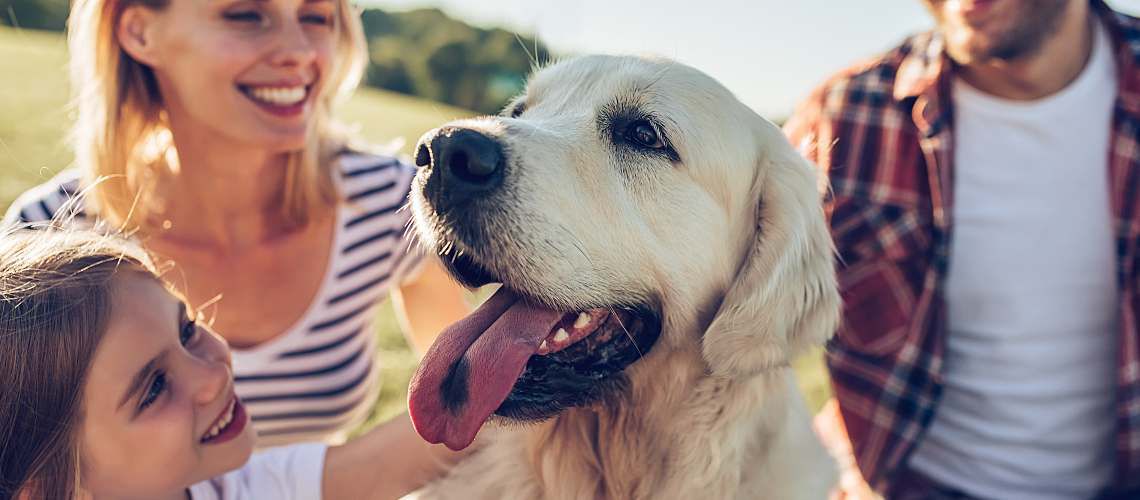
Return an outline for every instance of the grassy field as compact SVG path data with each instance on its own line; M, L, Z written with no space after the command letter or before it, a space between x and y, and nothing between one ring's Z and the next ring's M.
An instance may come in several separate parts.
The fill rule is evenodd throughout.
M16 30L0 27L0 207L7 207L20 192L47 179L72 161L64 142L72 114L67 105L66 47L63 38L56 34ZM340 111L340 118L347 123L357 125L363 139L385 145L402 139L405 154L422 133L450 119L468 115L465 111L436 103L371 89L362 89ZM379 313L378 330L383 381L380 403L372 420L384 419L404 409L407 382L417 362L399 331L389 303L385 303ZM796 361L801 384L813 408L817 408L827 396L827 384L820 365L820 355L816 353Z

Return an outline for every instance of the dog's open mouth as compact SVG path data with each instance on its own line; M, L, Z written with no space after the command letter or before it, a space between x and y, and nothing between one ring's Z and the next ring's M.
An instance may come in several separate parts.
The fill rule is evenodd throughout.
M648 352L660 333L658 315L643 307L603 307L574 311L564 311L548 308L504 286L471 315L445 329L425 355L410 384L409 407L414 426L424 439L457 450L469 446L483 424L493 413L513 419L532 420L547 418L568 407L584 405L599 399L610 389L623 383L622 370ZM490 273L467 265L458 269L451 263L453 274L469 285L490 279Z

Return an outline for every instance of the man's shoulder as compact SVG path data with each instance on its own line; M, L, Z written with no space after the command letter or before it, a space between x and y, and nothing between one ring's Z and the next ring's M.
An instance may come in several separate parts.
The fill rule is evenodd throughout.
M893 98L893 94L900 70L909 58L921 56L927 52L932 42L933 36L929 31L909 36L893 47L879 54L859 61L833 74L814 89L807 102L823 107L820 111L825 115L833 113L846 104L854 102L877 104Z
M896 129L905 125L905 119L896 115L907 112L904 101L896 98L896 86L908 93L910 84L900 82L900 75L913 80L916 68L924 74L933 69L931 55L937 49L935 37L930 31L907 37L895 46L878 55L853 64L829 77L814 89L797 107L783 128L792 144L804 155L829 169L827 156L837 151L835 147L841 136L847 146L853 145L848 134L853 130L863 131L857 137L874 137L874 132L886 128Z
M1120 11L1111 9L1101 12L1101 19L1108 27L1113 36L1113 40L1118 54L1127 54L1135 61L1140 61L1140 19ZM1134 69L1140 65L1133 64Z
M1102 12L1101 19L1109 24L1111 28L1115 31L1126 41L1132 44L1140 44L1140 19L1124 12L1110 8ZM1140 47L1133 47L1133 52L1140 51Z

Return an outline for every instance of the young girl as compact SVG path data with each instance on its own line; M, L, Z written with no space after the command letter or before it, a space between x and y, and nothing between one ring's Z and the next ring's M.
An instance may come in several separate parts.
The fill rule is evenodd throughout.
M406 419L397 420L339 447L311 444L285 446L251 456L255 439L248 412L236 394L228 344L201 322L188 306L165 286L150 259L138 249L113 238L80 231L28 231L0 236L0 381L0 498L69 500L76 499L355 499L399 497L435 475L450 454L406 434L390 432L392 426L410 426ZM410 453L437 456L435 464L405 460Z
M233 347L237 392L245 401L261 446L316 440L338 443L367 416L379 390L373 322L377 305L391 292L413 345L425 349L436 332L468 312L461 289L450 281L434 259L421 259L405 228L409 215L404 206L414 168L396 159L349 150L330 125L332 104L350 93L360 76L366 50L359 19L349 0L75 0L70 9L68 39L77 115L72 140L77 165L22 196L8 212L9 222L37 225L72 207L81 210L79 220L134 231L148 251L177 263L177 270L164 276L193 305L223 299L206 312Z

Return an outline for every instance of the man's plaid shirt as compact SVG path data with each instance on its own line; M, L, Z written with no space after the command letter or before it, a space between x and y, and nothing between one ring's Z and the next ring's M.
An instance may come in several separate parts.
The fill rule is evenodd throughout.
M928 33L915 36L881 57L838 74L814 92L787 123L786 132L801 152L828 172L831 190L827 198L833 236L839 251L839 281L845 304L843 323L827 352L832 381L859 468L870 484L880 492L889 487L891 474L901 467L930 422L940 395L947 316L941 290L951 261L948 251L953 228L953 115L950 92L953 66L944 54L938 34ZM1121 15L1094 1L1094 11L1103 19L1112 36L1119 80L1108 160L1120 304L1115 455L1117 487L1140 487L1140 336L1137 329L1140 306L1140 20Z

